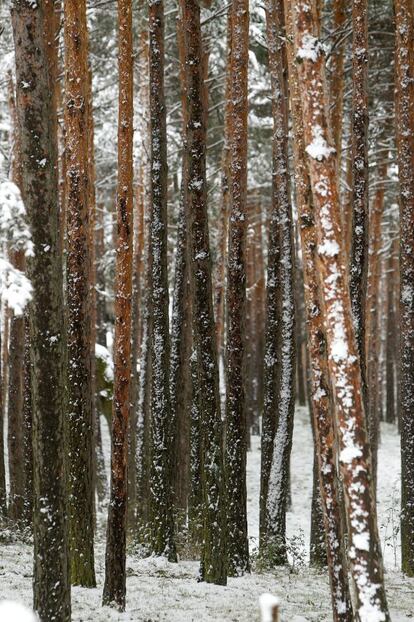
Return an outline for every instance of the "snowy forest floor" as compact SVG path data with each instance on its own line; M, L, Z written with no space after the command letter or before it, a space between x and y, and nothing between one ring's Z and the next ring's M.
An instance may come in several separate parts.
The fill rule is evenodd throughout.
M185 561L173 564L158 558L140 559L129 555L127 561L127 611L121 614L101 605L104 567L104 516L100 516L96 547L96 564L98 587L94 589L72 588L73 620L77 622L89 621L100 622L124 621L147 622L169 621L174 622L254 622L259 620L258 597L265 592L272 592L282 600L281 620L291 622L332 620L327 575L308 569L308 560L312 479L312 436L308 411L303 408L297 408L292 455L292 507L288 514L287 527L292 569L281 568L272 573L261 573L257 570L241 578L229 579L227 587L220 587L197 582L198 563ZM399 438L395 426L382 424L381 430L382 440L379 455L378 494L379 523L386 568L386 584L393 622L407 621L414 618L414 580L407 579L399 571L399 483L400 477ZM31 605L32 550L30 546L19 542L0 543L0 600L9 599ZM249 532L253 559L258 540L258 512L260 465L260 438L253 436L252 449L248 456L248 496ZM109 454L109 437L106 427L103 432L107 457Z

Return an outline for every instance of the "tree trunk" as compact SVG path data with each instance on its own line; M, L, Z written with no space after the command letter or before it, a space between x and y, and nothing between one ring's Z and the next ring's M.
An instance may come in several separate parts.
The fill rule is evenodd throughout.
M91 359L91 323L92 303L90 285L90 185L91 181L88 163L88 85L86 0L65 0L64 5L65 80L65 104L64 116L66 136L65 155L67 170L67 288L68 322L68 438L70 539L72 584L92 587L96 585L94 563L94 445L93 394Z
M400 195L400 324L401 328L400 345L401 366L400 370L401 378L400 393L402 490L401 529L402 570L409 576L414 576L414 420L413 414L414 400L414 296L413 292L414 272L414 177L413 173L414 165L414 10L412 0L395 0L396 34L396 121Z
M2 354L3 350L2 347L3 323L0 319L0 518L5 517L7 512L6 484L5 469L4 440L4 419L3 415L4 411L3 404L4 404L3 383L3 374L4 372L2 362ZM2 310L1 299L0 302L0 316L2 316Z
M247 155L248 67L249 8L248 0L233 0L231 21L232 31L231 69L233 77L230 94L231 102L229 136L230 161L229 172L230 216L228 246L227 281L226 396L226 446L225 459L227 494L227 539L228 573L234 577L250 570L247 530L246 447L247 436L246 431L245 375L244 362L246 299L246 262L245 257L247 212L246 208L247 196Z
M12 18L16 60L17 106L21 146L22 166L24 171L22 187L23 196L31 228L34 253L29 264L29 275L33 288L30 319L31 358L33 369L32 383L34 470L34 606L41 620L70 621L70 588L66 522L63 413L64 409L64 324L61 251L59 228L56 117L56 102L53 95L55 75L51 67L49 48L54 46L50 36L54 13L53 3L31 4L21 0L12 3Z
M318 460L319 484L324 516L326 549L334 620L348 622L352 621L352 614L343 541L343 533L337 483L335 428L333 418L333 395L329 376L326 334L322 313L321 294L318 281L318 270L316 253L317 235L315 224L315 216L309 174L306 163L304 128L304 120L302 114L302 93L298 79L293 46L289 46L288 51L290 92L293 123L296 191L296 199L299 215L299 227L303 257L305 306L310 360L310 395L312 403L313 429ZM293 12L291 2L286 2L286 20L288 37L293 40Z
M379 358L380 354L380 344L381 326L379 321L380 317L380 276L381 268L380 264L382 218L384 207L385 180L387 172L387 162L385 159L378 168L377 182L378 186L374 195L370 212L370 237L369 260L370 265L366 304L366 333L367 375L370 392L368 396L369 428L372 459L372 473L374 489L376 492L380 415L380 404L379 400L381 383Z
M151 398L151 497L150 501L151 519L151 545L153 553L167 556L170 561L176 561L176 552L174 540L174 511L172 501L172 441L169 364L170 358L169 317L169 299L167 265L167 152L166 115L164 89L164 7L163 0L154 3L149 0L149 63L150 147L150 257L152 274L151 327L151 353L152 375Z
M25 317L25 341L24 364L24 392L23 415L23 424L24 434L23 438L24 456L24 506L23 521L25 526L32 531L33 519L33 425L32 392L31 387L33 371L31 363L30 328L29 312Z
M11 310L9 328L10 334L8 348L8 397L7 404L9 481L10 485L8 514L12 521L18 524L22 523L24 512L24 427L23 415L24 393L24 363L25 335L24 316L15 314ZM9 99L9 109L12 122L12 152L10 177L20 190L22 186L22 178L20 146L20 140L17 130L16 110L13 79L11 75L8 81ZM21 272L25 272L25 251L16 244L9 251L9 257L11 265Z
M10 322L9 361L8 406L7 412L8 418L8 439L9 479L10 483L8 515L17 524L22 522L24 511L24 449L23 445L24 431L23 422L24 384L24 316L16 316L12 312ZM14 253L12 264L19 270L23 270L24 260L24 254L22 250Z
M366 0L353 0L352 7L353 40L352 55L352 83L353 87L352 100L351 166L352 170L352 239L350 273L350 290L355 334L360 360L362 386L364 406L371 443L375 448L375 424L369 425L369 417L366 372L365 323L365 307L367 291L369 201L368 192L368 96L367 92L368 72L368 9Z
M293 232L287 146L287 90L286 77L287 61L285 44L281 43L283 36L284 10L282 1L269 0L266 5L266 15L269 62L272 90L273 134L273 195L268 253L267 304L267 327L265 365L265 394L264 419L274 417L273 412L277 413L273 436L270 440L268 482L263 507L265 513L263 543L273 564L283 564L287 562L286 541L286 513L288 500L290 456L292 443L295 390L295 312L293 275L294 265Z
M119 83L118 135L117 233L116 266L115 331L114 350L115 360L114 393L112 415L111 474L111 485L107 527L107 537L105 563L105 581L103 595L103 604L115 606L119 611L124 611L126 598L126 535L128 482L127 475L128 449L128 426L130 405L131 355L131 309L132 285L133 219L133 53L132 30L132 0L118 0L118 61Z
M227 563L225 533L225 498L222 438L222 425L220 413L219 380L218 361L213 306L211 262L208 225L206 175L206 117L205 113L206 97L203 87L203 57L201 36L200 9L196 0L183 0L185 21L188 104L187 144L188 156L188 194L190 239L194 286L194 308L195 340L199 370L199 394L204 398L200 400L201 414L201 446L202 450L201 465L203 500L203 541L201 567L201 578L210 583L225 585L227 580Z
M183 14L177 19L177 33L180 67L180 77L183 125L183 136L182 183L177 221L178 228L176 246L171 338L170 385L174 449L172 469L173 473L173 488L177 530L180 531L185 523L188 503L190 467L190 387L191 375L190 364L192 333L191 315L189 250L187 224L187 213L188 208L187 195L188 173L187 151L185 145L186 126L188 121L185 58L185 34L183 24Z
M383 569L379 541L375 503L371 481L371 460L361 390L361 378L357 343L352 322L352 313L346 266L345 246L340 227L340 209L337 182L337 164L334 148L330 145L325 96L326 83L323 49L317 37L315 4L310 0L302 0L296 7L294 18L294 38L300 90L302 94L304 135L316 221L317 244L316 251L316 263L320 277L321 297L323 305L330 379L333 387L335 410L335 420L339 441L339 462L343 480L349 542L348 556L355 597L354 616L364 622L376 617L385 621L390 619L388 611L383 579Z

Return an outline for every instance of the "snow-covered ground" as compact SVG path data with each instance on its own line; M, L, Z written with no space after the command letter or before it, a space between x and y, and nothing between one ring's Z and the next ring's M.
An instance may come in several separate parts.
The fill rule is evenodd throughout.
M284 568L271 573L256 572L241 578L229 579L227 587L220 587L197 582L198 563L183 561L177 564L171 564L162 559L146 559L128 558L127 611L121 614L101 605L104 563L104 545L101 528L96 548L96 560L98 587L94 589L72 588L73 621L112 622L116 621L153 622L163 621L178 622L254 622L259 620L259 596L266 591L277 595L281 602L282 621L297 622L304 620L322 621L331 619L330 598L326 575L308 569L306 563L309 540L312 473L312 441L309 415L305 409L298 409L295 424L292 463L292 509L288 516L288 536L296 567L294 572ZM378 491L379 519L387 572L386 577L388 597L393 621L401 622L414 619L414 580L407 579L398 572L399 556L398 514L399 502L399 439L394 426L382 424L382 441L379 457ZM0 599L17 600L27 605L31 603L32 558L30 546L18 544L0 544ZM260 459L259 438L254 436L248 459L248 505L251 546L254 557L258 534L258 504ZM107 445L107 430L103 430ZM15 617L9 622L17 622Z

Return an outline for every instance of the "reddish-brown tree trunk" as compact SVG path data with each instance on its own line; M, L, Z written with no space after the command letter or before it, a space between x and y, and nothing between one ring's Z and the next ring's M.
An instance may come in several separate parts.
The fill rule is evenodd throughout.
M94 549L94 441L93 392L91 357L91 321L92 305L90 283L91 266L90 261L90 172L88 162L88 84L86 0L65 0L64 5L65 86L65 107L64 111L65 133L67 228L68 380L68 423L67 427L68 441L70 542L72 583L89 587L95 586Z
M131 357L131 310L132 286L133 220L133 53L132 30L132 0L118 0L118 61L119 83L118 132L117 230L114 360L115 364L112 418L111 473L110 503L108 515L105 566L105 581L103 595L103 604L116 606L121 611L125 610L126 590L126 534L128 482L127 475L128 449L128 426L130 405Z
M298 0L294 6L294 38L300 90L302 94L304 136L315 214L317 239L316 263L320 277L321 299L323 306L330 380L334 391L335 419L339 442L339 463L343 480L349 542L348 557L355 594L354 616L363 622L371 619L373 614L385 621L390 620L385 593L375 503L371 481L371 462L369 442L366 430L358 349L353 326L350 294L347 275L345 249L340 226L341 218L337 180L337 162L329 135L325 96L326 90L325 67L323 49L319 40L315 4L313 0Z

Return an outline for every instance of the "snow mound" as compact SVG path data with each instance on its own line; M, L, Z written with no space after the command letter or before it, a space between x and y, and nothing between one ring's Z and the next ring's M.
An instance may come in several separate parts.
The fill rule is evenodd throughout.
M271 594L265 593L260 596L259 601L262 622L273 622L275 616L273 615L275 607L279 607L279 599Z
M1 622L38 622L37 616L29 609L20 603L5 600L0 602L0 618Z

